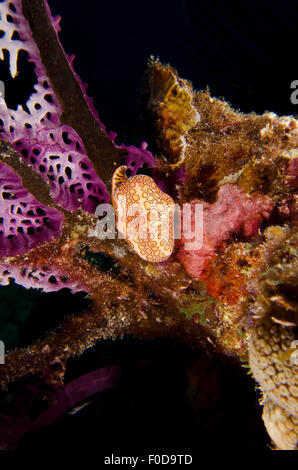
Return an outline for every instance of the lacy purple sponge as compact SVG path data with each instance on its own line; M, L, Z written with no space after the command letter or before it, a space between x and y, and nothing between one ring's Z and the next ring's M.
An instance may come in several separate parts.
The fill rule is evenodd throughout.
M74 210L80 207L88 212L94 213L97 205L103 202L108 202L109 198L105 185L98 177L89 159L83 151L84 146L82 141L76 132L70 126L62 125L57 128L41 129L34 133L29 137L16 141L14 146L27 163L49 183L51 190L51 196L54 202L59 205L68 210Z
M7 285L10 283L10 279L14 279L16 283L28 289L31 288L41 289L45 292L54 292L63 288L67 288L71 289L73 293L86 290L85 286L76 281L69 279L68 275L63 271L63 267L58 273L57 269L53 270L51 267L47 266L38 267L34 266L29 266L23 267L15 265L11 265L0 262L0 285Z
M37 245L48 241L54 237L58 237L60 233L63 217L62 213L55 209L44 205L40 203L26 190L22 184L21 179L11 168L4 163L0 162L0 256L5 257L18 255L26 252Z
M8 108L4 100L0 97L0 138L12 144L26 162L34 168L50 186L52 200L67 210L73 210L81 208L88 212L94 213L96 206L102 202L108 202L109 198L105 185L99 178L85 152L83 142L72 127L60 124L62 108L52 88L44 66L43 66L38 49L33 39L29 25L22 13L20 0L1 1L1 12L0 31L1 35L0 52L0 58L4 59L3 51L9 51L9 58L10 70L12 77L16 76L18 55L21 50L28 52L28 60L34 63L37 82L34 86L34 90L26 104L26 111L20 104L16 110ZM57 32L58 26L58 19L51 19Z

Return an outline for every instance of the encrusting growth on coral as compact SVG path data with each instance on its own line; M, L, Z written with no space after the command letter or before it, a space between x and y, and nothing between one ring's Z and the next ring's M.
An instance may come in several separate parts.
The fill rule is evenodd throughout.
M298 283L297 252L293 235L287 241L287 248L292 250L293 261L288 266L282 259L275 274L276 278L274 286L279 280L282 292L271 298L272 305L283 312L282 318L277 315L271 317L268 312L270 301L261 293L259 275L272 261L273 251L284 237L280 234L297 228L297 156L298 138L297 121L291 117L280 118L272 113L267 113L262 116L252 114L246 115L236 112L226 102L211 97L209 91L193 93L190 82L181 80L171 67L162 65L159 61L150 60L147 81L148 110L153 119L157 140L162 157L162 168L169 168L184 163L186 180L179 193L180 201L191 202L193 214L197 203L203 204L204 241L202 247L197 250L187 251L183 242L193 233L194 225L189 226L189 233L184 233L177 255L189 274L204 282L210 295L218 300L216 308L225 324L224 340L231 347L234 335L229 332L228 325L240 325L245 317L248 325L244 329L248 338L249 362L255 378L260 384L264 397L264 421L270 436L280 449L297 449L298 421L297 396L297 364L290 362L290 357L283 363L275 359L278 349L288 351L297 337L297 305L290 302L286 295L293 295ZM256 298L256 291L263 302L262 308L253 307L258 313L264 309L261 325L255 323L257 316L246 306ZM184 125L186 115L190 115L193 106L198 112L201 120L186 119L188 127ZM286 274L290 277L291 294L283 292ZM266 386L266 374L270 377L271 389ZM183 149L176 144L183 136ZM284 405L285 400L291 403L288 407ZM286 223L287 230L280 228ZM164 116L171 117L165 122ZM263 225L263 235L260 229Z
M297 302L293 294L297 288L297 189L298 123L294 117L279 117L270 112L261 116L236 112L224 101L211 97L209 90L196 92L189 81L181 79L173 68L151 57L145 79L144 91L159 153L155 158L144 143L139 147L114 144L115 135L107 133L86 93L86 89L74 72L71 58L64 53L58 37L59 19L51 17L47 2L40 0L13 0L0 3L1 27L5 33L0 42L1 50L9 50L11 73L16 73L18 50L25 50L34 64L37 82L27 103L28 113L20 106L14 111L0 98L0 283L6 285L12 279L26 287L42 288L46 293L67 287L74 292L85 291L92 303L91 308L76 316L69 312L60 328L27 348L10 351L0 371L0 384L4 389L21 378L36 376L62 389L67 359L95 345L100 339L131 334L143 338L172 337L213 354L222 354L235 361L248 361L253 374L263 393L263 418L270 437L279 449L297 449L297 363L293 361L297 336ZM141 198L145 206L150 197L165 201L171 209L173 204L190 204L192 219L181 238L159 246L156 258L135 240L108 239L100 240L96 235L96 207L112 199L116 207L125 191L131 190L131 197ZM203 207L203 240L201 246L193 250L186 248L197 227L193 224L196 203ZM121 165L130 170L130 177L119 173L112 192L112 174ZM20 39L11 41L14 31L18 32ZM109 260L109 268L103 266L102 259ZM146 184L151 187L152 195L146 192ZM143 176L145 164L150 175Z
M149 62L146 77L146 85L144 91L147 101L147 105L153 120L155 136L158 144L162 150L165 158L172 168L179 166L183 163L186 155L186 145L185 136L191 128L195 127L201 118L197 108L194 105L194 96L192 92L192 86L189 81L181 79L170 66L164 66L157 60L152 57Z
M260 384L263 394L263 418L269 434L272 439L279 448L290 449L297 449L298 419L298 385L297 381L298 369L297 353L296 349L298 337L297 331L298 319L297 298L296 294L298 277L297 254L298 244L297 233L281 229L272 234L278 244L270 258L270 262L265 271L260 273L257 281L253 281L257 294L253 305L249 307L249 314L255 317L256 325L251 329L248 342L250 365L254 376Z

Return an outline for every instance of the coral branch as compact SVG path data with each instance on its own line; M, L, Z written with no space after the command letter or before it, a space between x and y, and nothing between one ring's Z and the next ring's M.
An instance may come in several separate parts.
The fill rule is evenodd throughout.
M36 342L27 349L16 350L7 355L6 365L1 366L0 382L1 386L6 388L9 382L30 375L47 375L48 381L62 385L63 384L65 367L67 359L73 355L80 354L87 348L93 347L99 339L109 338L121 333L119 324L115 326L107 325L105 320L98 313L98 311L90 311L76 317L70 317L64 324L62 328L48 336L45 340ZM123 327L122 333L124 334L125 328Z
M25 18L28 20L33 37L38 47L42 61L48 74L53 88L62 106L62 111L61 122L70 126L80 135L87 153L93 164L100 178L109 186L112 174L121 154L127 153L122 150L117 149L105 133L92 113L85 99L83 90L73 73L66 55L63 50L49 16L49 10L45 1L41 0L22 0L22 7Z

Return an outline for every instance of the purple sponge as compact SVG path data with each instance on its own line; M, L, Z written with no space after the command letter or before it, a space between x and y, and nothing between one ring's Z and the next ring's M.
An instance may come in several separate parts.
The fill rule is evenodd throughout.
M51 86L40 57L39 51L32 37L29 25L22 13L20 0L1 2L1 17L0 30L2 34L0 45L3 59L3 50L9 51L10 67L11 75L16 76L18 54L21 49L28 53L28 60L34 63L37 82L34 86L34 91L26 103L27 111L20 104L16 110L9 109L4 100L0 98L0 138L12 144L29 165L33 166L34 170L39 173L50 186L52 200L67 210L74 210L80 208L93 213L100 202L107 202L109 198L105 185L99 178L85 152L83 143L76 131L69 126L60 124L62 108ZM57 20L53 19L54 25L57 32Z
M37 245L59 236L63 218L63 214L59 211L51 207L45 206L37 201L23 186L20 177L8 166L4 163L0 162L0 257L13 256L24 253Z

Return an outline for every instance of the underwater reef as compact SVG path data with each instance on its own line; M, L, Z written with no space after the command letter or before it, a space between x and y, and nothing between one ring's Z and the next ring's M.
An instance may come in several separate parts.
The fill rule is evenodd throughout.
M246 363L262 394L263 420L274 447L291 451L298 448L298 371L297 298L298 270L297 221L298 147L298 121L292 116L281 117L269 112L262 115L237 112L223 99L213 98L208 89L195 92L190 81L180 78L176 70L151 56L143 82L143 95L156 146L155 156L144 142L140 147L115 144L116 134L107 131L73 66L73 58L65 53L59 39L59 17L52 17L46 0L8 0L0 3L0 47L3 57L8 51L11 77L17 76L19 52L24 50L35 67L36 84L25 105L11 110L0 97L0 284L7 285L13 280L22 286L52 292L67 288L74 292L86 292L91 305L76 316L69 310L62 326L27 347L10 350L0 368L0 384L3 391L14 387L14 411L11 417L0 407L0 449L14 447L23 434L48 423L88 396L113 386L120 371L112 367L89 373L65 385L66 362L105 339L122 337L127 334L146 339L174 338L193 348L204 349L211 357L216 353L240 364ZM117 200L127 191L146 207L149 200L190 207L190 214L181 237L164 244L153 240L147 245L121 238L101 239L96 236L97 207ZM20 399L25 380L35 380L33 397L43 403L42 411L33 419L30 413L32 397ZM194 222L197 204L202 208L203 243L195 248L189 247L197 228ZM118 170L123 166L127 175Z

